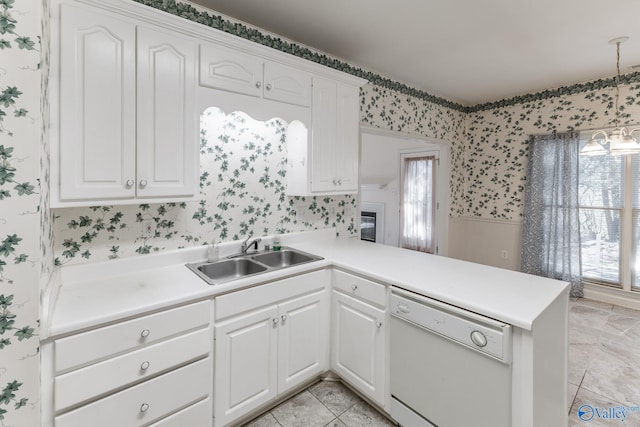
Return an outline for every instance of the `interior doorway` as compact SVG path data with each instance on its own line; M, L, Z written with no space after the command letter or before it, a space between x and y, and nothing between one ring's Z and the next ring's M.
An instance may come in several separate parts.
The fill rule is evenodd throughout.
M373 241L372 237L375 233L375 243L396 246L401 246L401 222L402 166L403 156L407 157L427 155L435 157L432 180L434 188L431 194L434 211L432 216L431 231L432 253L446 255L447 249L449 166L449 153L447 144L443 141L431 140L416 136L372 128L362 127L361 132L360 181L361 187L359 204L362 223L366 229L364 234L367 240ZM372 223L372 213L375 213L375 224Z

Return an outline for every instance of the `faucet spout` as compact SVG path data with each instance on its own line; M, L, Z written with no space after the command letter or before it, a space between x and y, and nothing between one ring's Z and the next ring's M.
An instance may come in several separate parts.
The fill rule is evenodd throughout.
M248 237L242 242L241 247L241 253L246 255L248 251L251 246L255 247L254 248L254 252L258 250L258 244L261 240L261 238L256 238L250 241L251 237L251 236Z

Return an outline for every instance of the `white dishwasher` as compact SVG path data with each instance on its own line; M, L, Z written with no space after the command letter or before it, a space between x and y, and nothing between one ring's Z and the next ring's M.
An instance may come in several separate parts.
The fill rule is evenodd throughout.
M404 427L511 427L511 326L507 324L394 287L391 294L390 349L390 370L391 416Z

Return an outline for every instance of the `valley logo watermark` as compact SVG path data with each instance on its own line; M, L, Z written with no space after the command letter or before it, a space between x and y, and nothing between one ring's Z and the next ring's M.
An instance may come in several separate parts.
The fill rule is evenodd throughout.
M640 412L640 406L622 406L598 407L588 404L584 404L579 407L577 412L578 418L582 421L588 422L596 418L601 419L616 420L621 422L625 421L630 413Z

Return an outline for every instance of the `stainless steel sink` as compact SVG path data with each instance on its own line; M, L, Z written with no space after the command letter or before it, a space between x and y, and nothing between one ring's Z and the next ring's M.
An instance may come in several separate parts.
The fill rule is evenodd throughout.
M297 251L289 249L279 251L267 252L257 255L252 256L252 259L270 267L282 268L308 262L315 260L313 256Z
M256 274L267 270L266 266L255 262L245 258L236 258L221 261L200 263L196 265L188 265L192 270L211 284L223 283L232 280Z
M186 266L210 285L215 285L250 276L323 259L322 257L310 254L290 248L284 248L280 251L270 251L234 256L214 262L203 262L188 264Z

